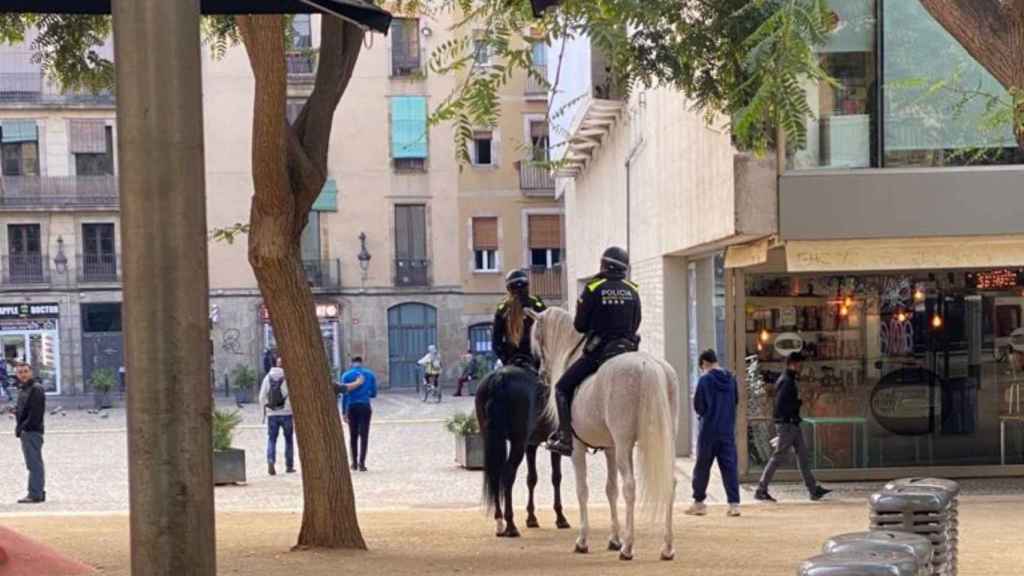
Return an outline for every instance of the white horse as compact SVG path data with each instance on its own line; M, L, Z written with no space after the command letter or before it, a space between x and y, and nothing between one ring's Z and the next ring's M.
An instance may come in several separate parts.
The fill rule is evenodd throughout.
M674 560L672 516L675 493L675 441L678 422L678 376L670 365L646 353L636 352L618 356L605 363L598 373L583 383L575 394L572 411L575 435L573 460L581 518L579 535L575 547L576 553L589 553L589 525L586 447L603 448L608 464L606 493L610 504L612 529L608 550L619 550L621 560L631 560L634 555L634 513L637 496L637 482L634 472L633 448L638 448L641 509L650 520L665 518L664 546L660 554L663 560ZM583 336L574 329L572 316L563 309L552 308L542 314L530 314L535 320L532 336L534 353L540 357L545 385L552 386L581 354ZM618 509L619 475L626 505L625 531L620 533ZM557 422L555 395L551 393L547 414Z

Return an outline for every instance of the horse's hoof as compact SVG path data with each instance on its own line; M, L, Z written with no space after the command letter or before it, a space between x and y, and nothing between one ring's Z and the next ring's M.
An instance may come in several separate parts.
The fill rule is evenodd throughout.
M561 518L556 521L556 527L561 530L572 529L570 524L565 518Z
M585 545L577 543L575 546L574 552L577 554L589 554L590 550L588 545Z
M632 561L634 557L633 556L632 554L628 554L624 551L620 552L619 557L620 561Z
M662 552L660 557L662 561L669 562L674 560L675 558L675 554L674 550L669 552Z
M527 527L531 529L535 529L540 528L540 525L536 517L531 517L527 519Z
M615 552L622 550L622 543L614 540L610 540L608 544L608 550Z
M500 531L502 532L497 532L496 535L497 538L502 538L506 537L504 531Z
M509 526L504 533L503 537L508 538L519 538L521 535L517 528L513 526Z

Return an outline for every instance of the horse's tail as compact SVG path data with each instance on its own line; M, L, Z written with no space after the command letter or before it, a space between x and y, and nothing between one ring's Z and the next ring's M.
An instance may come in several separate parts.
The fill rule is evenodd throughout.
M676 396L667 389L673 384L672 379L659 364L650 358L645 358L641 369L643 394L641 398L638 433L638 468L640 475L640 490L639 499L644 518L653 521L664 518L675 492L675 421L672 398Z
M477 391L477 406L478 414L485 414L481 430L484 440L484 503L488 510L492 512L496 503L503 502L510 487L502 479L509 457L507 443L517 441L525 442L528 437L533 402L530 396L531 391L519 375L509 370L499 370L488 375Z

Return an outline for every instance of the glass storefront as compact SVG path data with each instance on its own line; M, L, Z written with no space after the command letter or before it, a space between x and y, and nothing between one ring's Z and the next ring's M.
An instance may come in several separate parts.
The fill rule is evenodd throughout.
M319 321L324 348L333 374L340 373L343 367L341 357L339 317L341 309L337 304L329 303L317 303L316 308L316 313ZM264 305L261 310L264 327L264 350L274 350L278 348L276 339L270 319L269 312Z
M807 147L791 154L791 169L947 166L1024 163L1012 131L1012 97L925 9L918 0L829 0L834 25L827 41L818 51L822 67L835 82L820 82L805 86L814 117L807 121Z
M49 394L61 394L61 386L59 323L59 306L55 304L18 304L16 305L0 305L0 347L2 347L3 359L9 365L8 374L14 376L13 364L17 362L26 362L33 368L34 376Z
M827 469L952 465L1024 464L1024 326L1024 271L1015 269L842 275L751 275L746 280L745 340L748 355L756 359L756 372L764 386L754 398L760 409L750 411L750 463L753 470L762 467L768 456L775 381L784 369L783 358L799 349L807 358L799 378L806 437L813 449L815 467ZM758 381L747 384L757 390Z

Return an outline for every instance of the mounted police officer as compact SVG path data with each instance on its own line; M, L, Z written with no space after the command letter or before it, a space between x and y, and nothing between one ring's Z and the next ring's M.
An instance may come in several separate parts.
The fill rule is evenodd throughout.
M525 311L530 310L538 314L546 311L546 306L540 299L530 295L529 275L524 270L514 270L506 276L507 295L497 309L493 324L492 349L504 366L517 366L536 371L537 363L531 349L531 331L534 321Z
M640 340L638 332L641 321L641 305L638 286L627 279L629 256L623 248L611 247L604 252L601 261L601 272L587 284L578 302L574 325L576 330L586 336L582 357L571 366L560 379L556 387L560 429L549 443L548 449L564 456L571 456L573 449L571 417L571 404L576 388L599 369L608 360L621 354L637 351Z

